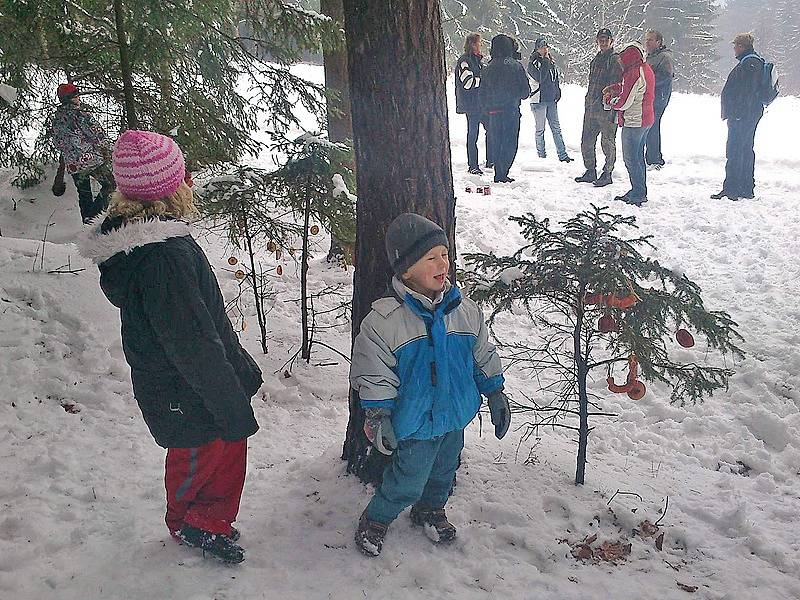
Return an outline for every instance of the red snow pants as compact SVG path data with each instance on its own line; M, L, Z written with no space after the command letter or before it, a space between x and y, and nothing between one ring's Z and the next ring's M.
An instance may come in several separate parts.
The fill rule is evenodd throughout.
M246 471L247 439L231 442L217 439L196 448L168 448L165 467L165 480L167 500L167 507L165 521L173 536L186 524L213 533L231 535L231 524L237 517Z

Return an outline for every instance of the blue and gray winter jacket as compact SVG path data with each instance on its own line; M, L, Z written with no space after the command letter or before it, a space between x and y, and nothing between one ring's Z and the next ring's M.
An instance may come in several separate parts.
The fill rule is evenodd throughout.
M412 291L395 278L392 282L393 295L379 299L372 304L372 310L363 321L354 345L350 373L351 386L359 395L363 407L382 407L392 410L392 423L397 439L430 439L465 427L476 416L481 404L481 395L488 395L502 388L504 381L500 360L493 345L488 341L488 332L481 309L472 301L462 297L458 287L451 287L435 302Z

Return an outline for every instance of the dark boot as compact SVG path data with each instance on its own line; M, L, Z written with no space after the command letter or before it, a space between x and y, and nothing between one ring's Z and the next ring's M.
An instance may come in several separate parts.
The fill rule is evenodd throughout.
M719 192L711 195L710 198L716 200L724 198L728 196L727 192L724 189Z
M207 554L224 562L233 564L240 563L244 560L244 550L233 542L230 537L220 534L216 534L188 525L184 525L181 529L178 535L178 539L185 545L203 550L204 557Z
M410 516L412 523L417 526L423 526L427 537L435 543L446 543L456 539L457 529L448 521L444 508L438 509L429 509L415 505L411 507Z
M368 518L365 510L360 517L357 529L354 538L356 545L362 553L368 556L378 556L381 552L384 539L388 529L388 525L373 521Z
M576 182L594 183L597 179L596 170L588 169L582 176L574 178Z
M596 181L592 182L595 187L603 187L609 185L613 183L611 173L603 171L600 177Z

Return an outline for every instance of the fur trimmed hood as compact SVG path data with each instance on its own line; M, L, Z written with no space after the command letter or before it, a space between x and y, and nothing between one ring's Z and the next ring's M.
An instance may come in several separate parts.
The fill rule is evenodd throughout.
M77 244L80 255L91 260L98 265L108 260L119 253L129 254L137 248L150 244L163 242L170 238L191 235L191 229L186 222L175 220L162 220L154 218L145 220L135 220L123 223L118 227L103 232L108 213L103 213L93 220L89 229L79 237Z

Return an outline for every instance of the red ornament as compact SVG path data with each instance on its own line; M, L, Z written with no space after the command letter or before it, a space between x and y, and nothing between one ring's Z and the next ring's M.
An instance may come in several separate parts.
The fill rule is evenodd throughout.
M636 380L631 384L630 389L626 394L633 400L639 400L644 396L646 392L646 388L643 382Z
M599 319L598 324L598 330L602 333L607 333L615 331L618 329L618 325L614 318L611 314L606 314Z
M694 346L695 342L692 335L688 330L682 328L677 330L676 335L676 339L680 346L686 348L690 348Z

